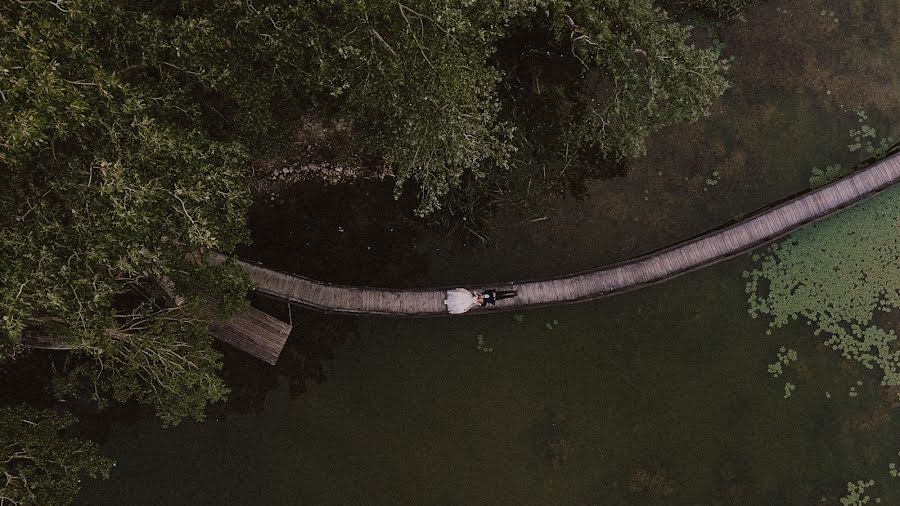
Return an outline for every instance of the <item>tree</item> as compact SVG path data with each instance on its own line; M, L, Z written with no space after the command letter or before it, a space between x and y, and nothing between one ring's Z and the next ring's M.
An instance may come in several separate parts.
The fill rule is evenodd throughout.
M0 5L0 132L0 167L5 183L0 189L0 256L0 338L8 356L16 353L24 336L50 336L77 350L72 371L89 383L67 383L66 393L86 386L99 401L106 393L121 401L132 397L153 404L165 421L174 423L185 415L201 419L205 404L222 399L227 391L215 373L220 366L218 353L213 350L206 326L213 317L224 317L242 303L248 282L234 265L210 266L201 253L210 250L228 252L247 237L243 217L250 202L244 173L245 151L239 144L214 140L191 124L180 124L172 119L182 97L150 94L123 81L119 73L105 64L101 51L91 46L91 30L98 25L93 9L104 2L84 1L64 9L49 2L13 2ZM158 280L170 278L186 302L169 309ZM209 311L210 300L218 303L219 315Z
M606 0L590 2L548 2L532 15L516 17L498 44L498 51L492 60L503 74L498 93L502 106L499 117L515 129L512 143L516 152L509 171L496 171L481 180L468 179L462 186L462 197L450 202L472 222L484 215L484 200L515 201L531 195L528 205L540 201L547 192L583 195L586 180L623 174L628 159L643 155L648 137L660 129L681 122L693 121L707 114L714 101L728 88L724 75L729 65L717 48L699 48L690 43L691 27L676 23L649 0L625 2Z
M642 154L648 135L670 124L698 119L727 87L723 74L727 67L717 50L697 48L687 42L690 29L673 22L649 0L585 2L542 1L488 2L466 7L465 2L382 2L314 2L309 44L317 49L314 74L340 114L352 121L363 149L383 157L396 176L398 193L410 181L418 189L421 215L431 214L445 204L447 195L473 181L482 181L473 197L483 199L486 185L510 186L503 182L523 171L530 171L529 163L555 162L570 152L592 166L599 159L617 160ZM504 67L504 62L529 51L496 52L508 39L522 36L564 59L555 69L548 69L549 91L506 96L506 80L522 66ZM548 146L535 152L542 156L522 165L510 164L512 154L524 146ZM549 111L542 116L528 113L536 108ZM526 66L544 65L530 61Z
M228 253L248 238L243 219L249 203L247 164L294 115L332 115L350 123L354 149L384 161L395 174L398 193L409 187L419 194L418 214L432 214L463 188L474 189L469 202L485 197L485 183L508 188L507 177L521 168L511 156L533 132L544 132L552 154L570 146L584 161L640 155L648 135L671 122L696 120L725 88L724 65L716 51L697 49L686 42L688 29L675 24L648 0L584 2L533 0L472 2L468 0L428 1L277 0L259 5L241 0L158 1L74 0L65 3L20 0L0 4L0 162L5 184L0 190L0 317L0 343L9 357L26 340L65 342L76 358L56 384L65 395L86 391L101 403L134 398L153 405L168 424L187 416L201 418L204 405L222 399L226 391L216 373L221 364L206 330L211 319L223 317L241 305L248 282L233 264L209 265L206 252ZM538 25L551 46L566 56L570 80L555 83L563 112L517 137L515 126L535 97L514 105L498 86L506 77L497 48L512 35ZM166 289L184 297L184 303L173 307Z
M601 155L616 158L643 155L648 136L666 126L685 121L694 121L707 114L712 102L727 89L728 84L723 75L727 66L716 49L700 49L688 43L690 27L673 23L666 13L648 1L626 1L609 0L605 2L573 2L556 16L554 28L558 38L571 40L571 54L583 64L586 73L603 73L607 86L592 90L591 101L584 104L578 113L570 134L578 146L596 149Z
M679 4L685 7L699 10L710 14L720 18L735 18L740 16L742 12L754 4L756 0L673 0L674 4Z
M99 454L96 444L66 434L76 419L70 414L38 409L26 406L0 407L0 442L3 478L0 482L0 504L27 505L63 505L72 503L79 493L81 477L107 478L113 464L112 460Z
M351 125L355 145L347 147L384 161L396 178L398 193L409 186L419 192L419 215L432 214L465 179L496 181L528 167L509 169L511 156L518 148L547 144L541 155L561 159L557 153L579 153L584 164L642 154L647 136L666 125L698 118L725 89L724 65L716 51L695 48L687 42L689 28L673 22L649 0L585 2L550 0L489 1L473 5L463 0L443 2L377 0L369 2L318 0L302 3L279 0L258 7L240 0L184 2L173 0L122 3L109 0L79 0L68 6L68 17L77 19L81 44L103 56L99 64L157 101L158 117L194 126L221 138L238 140L256 152L284 131L285 118L304 114L336 116ZM507 97L505 81L516 74L503 63L519 56L496 51L509 39L524 36L564 57L562 72L548 72L550 94ZM554 110L551 121L527 113L536 108ZM44 6L41 15L62 18L52 7ZM528 68L546 63L529 61Z

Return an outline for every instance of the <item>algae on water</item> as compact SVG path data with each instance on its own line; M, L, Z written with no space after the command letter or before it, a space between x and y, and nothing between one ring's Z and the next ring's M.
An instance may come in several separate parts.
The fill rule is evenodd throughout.
M787 239L770 247L758 260L758 267L744 274L748 279L746 290L749 295L749 312L754 318L763 315L771 318L770 327L784 327L789 321L801 318L811 323L815 334L823 336L827 344L847 358L857 361L867 368L880 370L883 385L900 386L900 353L897 349L895 332L877 325L875 314L900 308L900 188L895 188L828 219L794 233Z

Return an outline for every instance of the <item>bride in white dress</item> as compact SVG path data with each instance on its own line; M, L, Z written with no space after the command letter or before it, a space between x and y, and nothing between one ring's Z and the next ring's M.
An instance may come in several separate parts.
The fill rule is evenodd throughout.
M460 314L464 313L473 307L483 305L483 300L481 294L477 292L473 292L463 288L458 288L447 291L447 295L444 302L450 314Z

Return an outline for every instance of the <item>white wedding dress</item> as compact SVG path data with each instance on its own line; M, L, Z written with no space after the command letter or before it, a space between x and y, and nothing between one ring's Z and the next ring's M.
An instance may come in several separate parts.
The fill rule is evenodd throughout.
M450 314L461 314L469 310L476 302L476 296L468 290L463 288L457 288L452 290L447 291L447 295L444 302Z

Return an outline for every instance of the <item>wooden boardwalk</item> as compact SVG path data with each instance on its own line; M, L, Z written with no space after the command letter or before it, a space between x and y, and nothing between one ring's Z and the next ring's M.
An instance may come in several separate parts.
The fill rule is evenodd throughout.
M633 259L587 271L548 279L514 282L493 282L465 287L472 289L493 288L518 290L518 297L501 301L495 307L471 310L468 314L486 313L592 300L660 282L733 256L780 238L811 222L818 220L882 191L900 180L900 152L829 185L805 193L757 213L735 224ZM330 312L414 316L448 315L444 302L447 287L428 289L386 289L328 284L299 276L275 271L259 265L241 261L240 265L247 271L258 292L308 307Z

